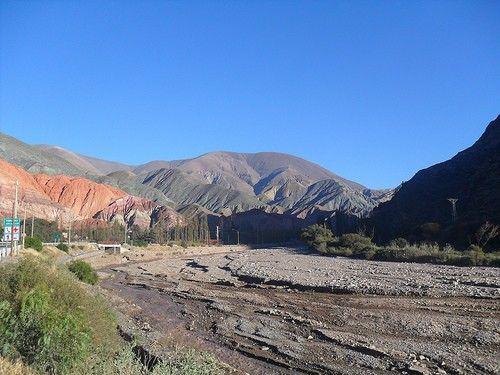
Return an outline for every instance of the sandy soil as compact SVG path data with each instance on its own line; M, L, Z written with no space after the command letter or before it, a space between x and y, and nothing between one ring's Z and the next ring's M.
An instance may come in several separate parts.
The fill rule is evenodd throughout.
M132 323L156 347L178 344L210 351L237 372L255 374L288 373L374 374L395 373L420 374L499 374L500 340L500 270L492 268L472 268L377 262L314 256L295 249L266 249L256 250L209 248L193 248L188 254L151 250L136 254L124 263L99 260L102 274L108 276L100 283L106 292L125 302L116 305L123 315L122 324Z

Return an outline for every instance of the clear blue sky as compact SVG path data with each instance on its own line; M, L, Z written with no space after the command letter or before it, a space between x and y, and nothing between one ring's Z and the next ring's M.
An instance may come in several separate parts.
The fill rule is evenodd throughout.
M288 152L316 162L341 175L371 187L392 187L411 177L417 170L448 158L477 140L489 121L500 113L500 1L192 1L5 1L0 1L0 130L30 143L56 144L84 154L136 164L155 159L189 158L212 150Z

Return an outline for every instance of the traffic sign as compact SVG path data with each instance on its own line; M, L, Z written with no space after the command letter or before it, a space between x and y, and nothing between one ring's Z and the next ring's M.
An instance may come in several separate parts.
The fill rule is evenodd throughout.
M14 222L14 226L20 227L20 220L21 219L17 218L14 220L11 218L4 218L3 223L4 228L8 227L12 227Z
M3 241L19 241L20 237L20 219L18 218L15 219L11 218L4 218L3 222L4 226L4 232Z

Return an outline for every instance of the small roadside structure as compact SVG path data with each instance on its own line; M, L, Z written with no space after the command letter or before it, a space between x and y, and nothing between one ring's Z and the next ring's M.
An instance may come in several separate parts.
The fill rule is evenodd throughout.
M104 251L107 254L120 254L124 252L124 250L121 245L122 244L98 244L99 249Z

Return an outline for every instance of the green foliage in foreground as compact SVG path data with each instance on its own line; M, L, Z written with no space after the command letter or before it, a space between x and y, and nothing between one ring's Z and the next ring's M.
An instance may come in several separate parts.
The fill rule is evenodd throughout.
M372 242L371 238L355 233L348 233L336 238L330 230L319 225L312 225L304 230L301 237L305 243L318 252L328 255L387 261L410 262L445 264L464 266L474 266L479 265L500 267L500 252L486 253L477 245L471 245L468 250L461 252L448 245L442 247L433 243L410 244L404 239L400 238L393 240L388 246L378 246Z
M37 236L33 237L27 236L25 239L25 248L31 248L37 251L41 252L43 248L43 244L40 238L36 237Z
M64 243L59 243L59 244L55 246L60 250L65 252L68 253L69 249L68 245Z
M68 267L69 271L76 275L79 280L88 284L93 285L98 281L98 277L96 273L91 266L91 265L84 261L81 260L77 260L70 263Z
M222 374L221 367L213 356L192 350L173 350L170 355L155 366L151 371L136 358L132 346L124 345L116 330L117 324L114 317L101 298L97 296L91 288L78 282L65 267L58 267L46 260L35 257L27 257L18 261L0 266L0 349L0 373L6 369L20 375L35 373L70 375L178 375L182 374L197 375Z
M54 266L47 261L33 258L20 259L17 263L6 264L0 267L0 332L0 355L11 360L20 360L37 371L56 374L70 374L83 365L91 353L99 351L104 353L117 350L120 340L117 334L115 320L101 299L91 294L79 284L67 270Z
M206 353L193 350L173 350L170 355L154 366L151 370L145 365L138 361L133 352L133 347L129 346L124 348L111 358L101 357L97 355L92 357L92 361L87 361L87 366L79 369L74 375L178 375L218 375L224 373L221 367L215 358L211 355Z

